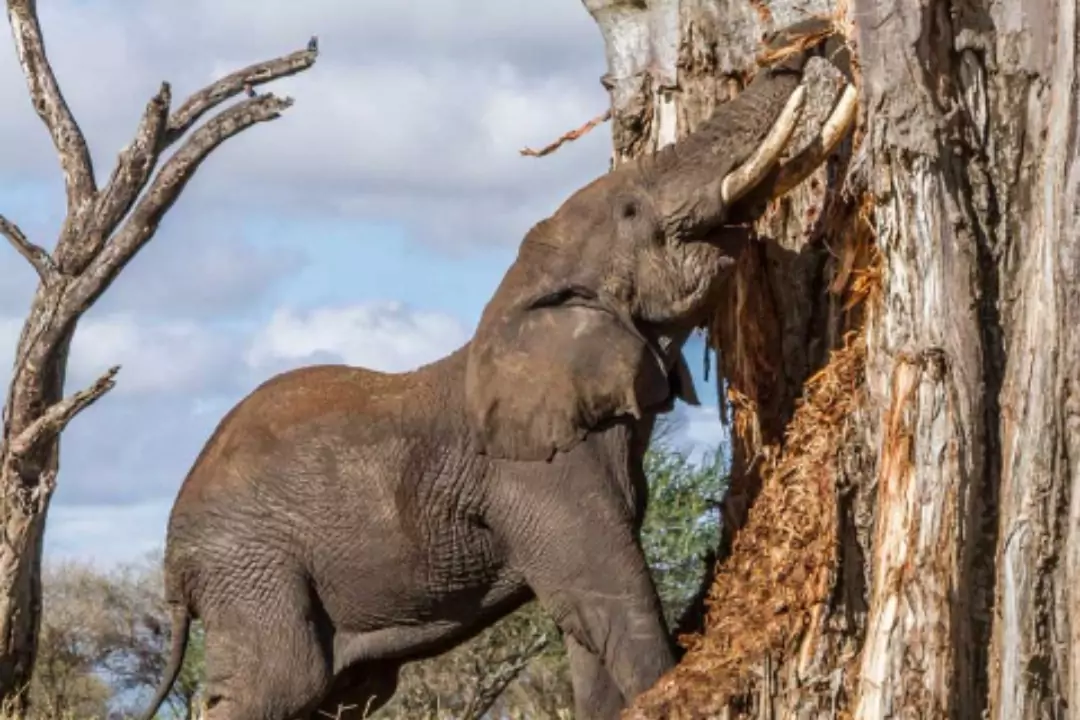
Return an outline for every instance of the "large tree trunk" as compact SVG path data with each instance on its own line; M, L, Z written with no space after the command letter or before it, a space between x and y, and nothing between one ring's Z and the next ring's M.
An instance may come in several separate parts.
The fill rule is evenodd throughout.
M1080 468L1080 184L1075 0L805 2L733 0L583 0L604 34L608 55L616 164L687 134L752 73L761 36L817 12L831 16L854 56L853 74L861 89L860 130L817 173L768 210L742 257L710 331L735 438L733 487L703 635L694 639L681 665L636 704L634 717L854 717L1061 718L1080 703L1080 493L1071 492Z

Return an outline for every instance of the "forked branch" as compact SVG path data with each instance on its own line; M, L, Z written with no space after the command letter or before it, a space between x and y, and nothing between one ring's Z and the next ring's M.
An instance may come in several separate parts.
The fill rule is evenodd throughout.
M269 93L237 103L213 118L197 129L161 168L123 226L91 262L71 293L72 310L80 312L93 302L127 263L155 233L164 215L177 199L200 165L221 143L255 124L275 119L294 102L291 98L281 98Z
M57 436L78 413L95 402L115 386L115 377L120 368L116 366L111 368L89 387L63 399L50 407L11 441L8 447L9 454L16 459L23 458L41 443Z
M59 465L57 437L74 417L114 388L119 367L113 367L88 388L64 398L63 388L68 352L80 317L149 239L204 159L226 139L257 123L276 118L293 101L269 95L255 96L252 87L312 67L318 51L313 42L300 52L246 68L198 91L172 115L170 87L164 83L145 106L131 142L120 152L107 184L99 192L85 138L64 99L47 58L34 0L5 0L17 52L35 110L51 134L65 178L68 211L55 249L50 253L30 242L16 225L0 216L0 232L34 267L42 278L19 338L11 384L4 406L0 451L0 518L6 531L0 545L0 627L6 628L0 648L0 700L19 717L26 716L26 688L34 662L40 613L34 589L40 570L40 536ZM221 104L246 90L250 97L211 115ZM167 161L163 154L174 142L179 146ZM7 502L28 497L36 502Z
M255 64L225 76L194 94L177 109L169 119L165 144L170 144L180 137L207 112L225 101L257 86L298 73L312 66L318 57L317 38L312 37L306 49L272 60Z
M64 245L58 253L57 263L67 272L80 273L92 257L97 254L106 240L129 211L147 183L157 164L163 150L171 98L169 83L162 83L158 93L147 103L132 140L119 154L116 164L106 185L97 198L93 223L90 234L82 243Z
M197 91L170 115L171 91L169 84L165 82L147 105L132 141L121 153L108 184L96 203L93 227L86 240L77 247L61 246L58 256L58 264L67 271L81 272L89 261L101 251L107 240L134 205L140 194L146 187L162 153L179 139L210 111L244 91L253 93L252 88L302 71L312 66L318 55L317 45L313 37L305 49L271 60L255 64L230 74ZM287 104L271 117L258 119L273 119ZM241 126L236 132L254 123Z
M171 112L171 88L166 82L146 105L132 141L121 151L108 182L100 192L93 185L85 139L63 100L44 52L34 0L8 0L9 12L28 79L34 103L55 138L67 176L79 179L83 169L90 173L90 185L69 182L69 211L64 231L55 251L55 263L43 250L33 245L10 223L2 228L13 244L45 278L52 270L77 278L73 288L65 297L63 317L75 318L95 300L156 231L162 219L206 157L225 140L258 123L277 118L293 101L270 94L255 95L252 88L305 70L314 64L319 54L315 37L304 49L233 72L194 93L175 112ZM219 105L245 91L252 97L231 106L199 127L154 175L163 152ZM84 156L85 164L72 161Z
M4 235L18 252L32 265L43 282L48 283L55 276L56 270L54 263L48 252L28 239L19 227L0 214L0 234Z

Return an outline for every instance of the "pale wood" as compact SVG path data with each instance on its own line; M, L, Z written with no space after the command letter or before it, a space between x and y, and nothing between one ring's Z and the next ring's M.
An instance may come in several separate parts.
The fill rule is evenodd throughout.
M627 715L632 717L889 718L1066 718L1080 706L1080 274L1080 108L1076 0L950 3L855 0L850 3L722 0L584 0L607 44L616 163L689 132L752 73L759 37L814 12L836 15L856 50L861 132L849 160L820 171L755 223L755 236L765 242L746 251L713 333L720 350L721 391L737 390L734 490L725 501L726 532L719 565L731 564L732 539L771 508L755 507L757 449L781 439L803 384L825 361L846 328L856 328L867 345L860 407L851 414L832 469L837 510L835 561L824 603L805 609L806 622L770 655L743 657L738 692L694 651ZM833 291L850 283L849 260L837 253L868 211L881 264L880 289L859 318L844 314ZM869 206L844 200L869 190Z

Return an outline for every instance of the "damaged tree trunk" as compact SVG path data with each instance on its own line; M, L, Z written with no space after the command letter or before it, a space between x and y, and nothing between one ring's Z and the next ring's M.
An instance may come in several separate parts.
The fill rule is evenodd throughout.
M1080 477L1080 152L1076 0L839 1L671 0L584 0L606 42L615 164L685 136L752 76L762 35L816 14L830 18L853 60L850 71L860 88L860 128L825 165L759 219L709 331L735 441L732 491L725 502L725 528L704 628L677 669L637 702L632 717L848 717L1063 718L1080 703L1080 496L1072 487Z
M33 267L40 280L17 346L12 378L3 410L3 434L0 440L0 656L0 705L3 711L22 718L27 710L25 693L33 670L41 608L41 554L47 512L59 469L59 435L72 418L111 389L119 368L112 368L89 388L63 397L68 350L80 318L152 236L202 162L225 140L260 122L271 121L292 104L292 99L254 93L253 87L310 68L318 54L313 40L306 50L240 70L203 89L172 111L170 87L165 83L146 106L131 143L121 151L107 183L99 188L85 138L67 105L49 63L33 0L6 0L17 55L28 85L31 102L53 139L65 180L67 215L52 253L29 240L16 224L0 215L0 232ZM249 96L191 130L202 118L247 89Z

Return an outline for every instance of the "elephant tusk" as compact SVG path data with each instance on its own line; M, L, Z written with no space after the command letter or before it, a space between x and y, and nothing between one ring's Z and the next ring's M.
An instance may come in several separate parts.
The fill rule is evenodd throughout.
M806 87L800 84L789 98L782 111L764 139L747 161L731 172L723 179L721 187L721 200L729 206L748 192L763 179L779 158L786 144L794 131L805 101Z
M852 84L847 83L837 103L824 124L817 140L797 156L782 165L771 188L771 195L775 197L784 194L800 183L814 171L836 147L854 123L858 102L858 92Z
M837 105L824 125L821 135L821 144L827 151L831 151L840 140L850 127L855 117L858 93L854 85L847 83Z

